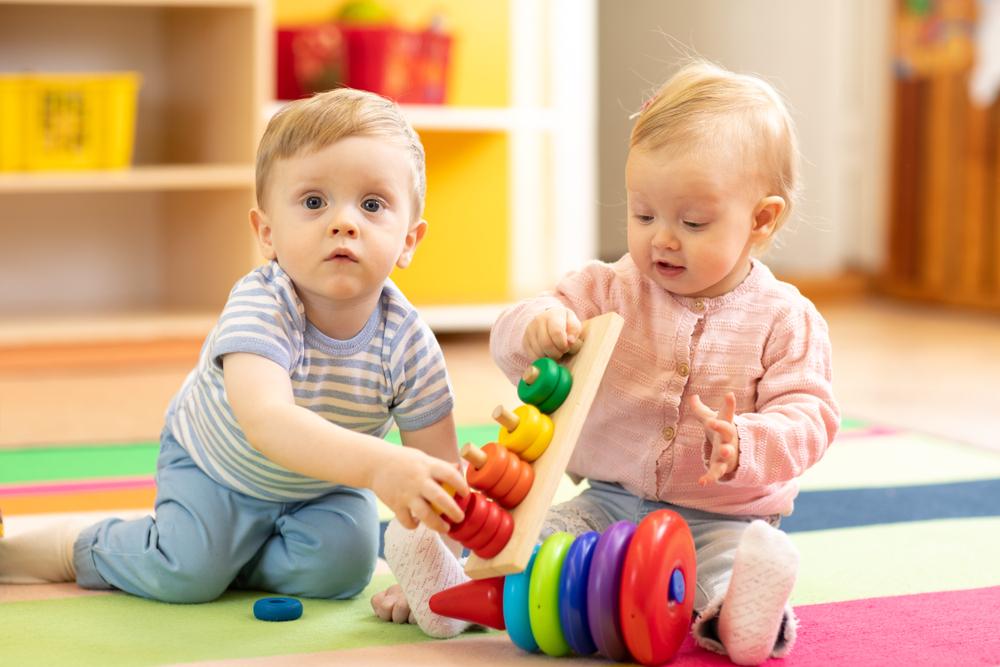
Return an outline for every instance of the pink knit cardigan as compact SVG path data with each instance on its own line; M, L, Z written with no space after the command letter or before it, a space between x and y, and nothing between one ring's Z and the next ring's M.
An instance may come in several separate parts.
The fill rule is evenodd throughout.
M754 259L749 276L731 292L715 298L688 298L669 293L642 275L628 254L612 265L594 261L562 278L555 291L518 303L503 312L492 329L490 343L495 362L513 382L530 362L522 343L523 332L532 319L547 308L561 304L573 310L581 321L613 310L624 317L625 325L567 470L585 478L619 483L637 496L713 512L735 515L790 514L798 491L797 477L820 459L838 431L840 415L831 387L831 348L826 323L810 301L793 286L777 280L764 264ZM735 393L740 452L737 471L717 484L702 487L696 482L706 469L707 444L704 429L687 404L694 393L716 410L729 390Z

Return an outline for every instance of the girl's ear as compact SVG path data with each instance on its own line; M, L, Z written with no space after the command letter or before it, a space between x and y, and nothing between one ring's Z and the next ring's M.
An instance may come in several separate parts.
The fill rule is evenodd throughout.
M250 210L249 218L252 229L257 240L259 249L264 258L271 261L276 259L276 251L274 248L272 238L272 230L265 212L255 207Z
M753 226L751 234L758 242L769 238L774 232L777 224L786 207L786 201L782 197L774 195L762 198L754 208L753 217Z
M421 218L418 222L410 227L404 240L404 246L396 262L396 266L402 269L407 267L411 263L413 255L417 246L424 236L427 228L427 221Z

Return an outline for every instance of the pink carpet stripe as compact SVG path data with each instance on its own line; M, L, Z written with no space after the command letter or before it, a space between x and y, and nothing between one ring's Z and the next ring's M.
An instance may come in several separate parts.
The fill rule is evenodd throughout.
M881 426L873 426L856 430L845 431L837 435L837 441L850 439L854 439L884 436L889 436L899 434L900 430L889 427Z
M54 584L12 585L0 585L0 603L59 599L100 595L110 595L113 591L99 590L89 590L81 588L74 583L58 583Z
M1000 634L996 630L995 610L1000 608L1000 587L987 588L802 606L796 609L800 622L797 645L788 657L764 662L768 667L828 667L834 664L854 667L938 667L942 665L1000 665ZM530 665L557 667L593 667L599 663L590 658L561 659L556 662L543 656L526 654L515 647L504 634L468 634L460 639L302 654L201 662L200 666L234 667L239 664L260 667L282 667L293 663L300 667L335 665L395 666L402 664L431 667L522 667ZM731 667L732 663L726 658L696 647L689 635L670 667Z
M36 495L62 493L69 493L155 487L155 479L151 476L140 476L142 477L106 478L66 482L47 482L27 484L0 484L0 496L7 495Z

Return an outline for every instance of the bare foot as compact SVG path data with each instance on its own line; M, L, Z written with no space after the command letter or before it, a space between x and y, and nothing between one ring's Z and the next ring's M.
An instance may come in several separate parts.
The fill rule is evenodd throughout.
M416 622L413 614L406 600L400 584L394 584L385 590L377 593L371 599L371 605L376 615L381 619L399 624Z

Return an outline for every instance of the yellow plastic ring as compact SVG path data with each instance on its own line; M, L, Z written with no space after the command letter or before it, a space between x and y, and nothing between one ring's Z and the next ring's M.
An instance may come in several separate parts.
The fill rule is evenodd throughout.
M542 415L539 422L540 428L535 440L531 445L519 454L522 459L529 462L533 462L545 452L551 442L554 432L554 425L551 418L546 415Z
M537 407L530 405L521 405L513 411L519 418L520 422L513 432L509 432L502 426L497 440L508 449L516 453L520 453L534 443L541 426L541 414Z

